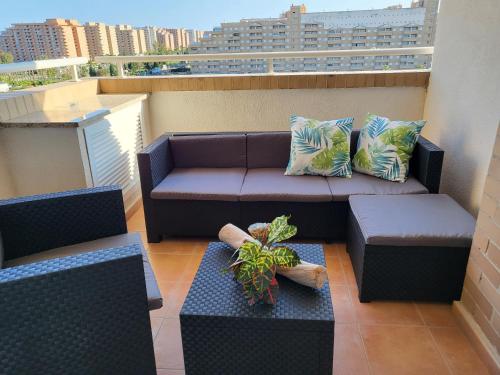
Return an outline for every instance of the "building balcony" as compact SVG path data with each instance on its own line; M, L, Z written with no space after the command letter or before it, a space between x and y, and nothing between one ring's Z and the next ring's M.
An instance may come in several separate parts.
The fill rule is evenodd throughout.
M272 58L264 52L252 54L225 54L212 69L217 70L221 60L241 60L243 64L259 65L260 73L130 77L125 75L122 67L118 77L91 78L71 81L0 94L0 199L117 184L122 189L128 231L140 234L163 297L163 307L149 313L157 373L185 373L179 313L210 239L193 237L167 237L158 242L148 242L145 215L136 155L160 136L190 133L243 133L289 131L289 118L292 113L325 120L351 116L355 118L354 128L360 128L368 112L400 120L428 120L422 134L445 152L440 192L448 194L479 219L480 239L474 238L462 299L451 304L420 301L376 301L364 304L358 300L358 285L345 241L330 243L315 238L323 247L335 316L334 373L372 374L407 373L494 373L498 335L493 328L497 318L499 274L494 262L498 261L499 205L499 157L497 129L500 116L496 104L500 99L496 85L500 78L493 62L498 61L498 51L491 50L481 61L482 71L469 69L468 60L476 60L476 56L452 49L441 35L437 41L432 69L356 71L273 72L273 60L288 61L317 58L361 56L363 51L293 51L297 55L276 54ZM452 16L448 23L445 17L440 23L454 41L463 26L455 28ZM151 57L102 57L120 65ZM323 65L324 69L341 68L335 64ZM450 3L443 10L444 15L454 6ZM498 28L499 23L493 22L490 28ZM403 55L419 53L402 51ZM381 54L379 49L369 55ZM231 63L229 70L237 71Z

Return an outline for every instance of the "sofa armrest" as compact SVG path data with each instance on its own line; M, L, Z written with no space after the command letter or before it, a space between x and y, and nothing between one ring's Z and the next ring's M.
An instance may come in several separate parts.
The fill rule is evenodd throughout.
M423 137L420 137L416 145L410 164L410 170L413 176L414 176L425 186L426 186L430 193L439 193L441 175L444 153L444 151L428 140Z
M151 192L168 174L174 168L174 162L171 154L169 138L166 134L157 139L138 154L138 163L141 185L142 196L145 215L146 228L149 242L159 242L161 234L157 232L156 227L154 211L154 204L151 198Z
M98 239L127 232L126 221L122 193L119 186L107 186L94 188L9 199L0 201L0 230L2 234L4 250L4 259L8 260L55 248Z
M55 374L70 368L73 373L91 373L95 374L126 373L155 374L155 363L141 251L137 244L34 263L0 270L0 328L0 366L5 374L38 373Z

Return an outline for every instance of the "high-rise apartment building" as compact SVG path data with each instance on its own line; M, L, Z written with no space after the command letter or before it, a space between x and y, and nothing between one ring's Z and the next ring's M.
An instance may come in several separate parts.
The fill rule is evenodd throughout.
M175 46L174 35L170 32L164 29L159 29L156 35L157 37L157 45L159 48L163 48L167 50L171 50L175 49Z
M202 37L203 39L204 31L192 29L189 29L185 31L187 32L189 36L189 40L190 44L191 44L199 42Z
M31 23L15 24L11 27L3 31L0 37L0 49L11 53L16 61L22 61L46 58L76 57L85 56L89 56L89 52L84 27L79 24L76 20L52 19L48 19L43 23Z
M146 47L148 51L153 51L158 43L158 39L157 34L158 33L160 29L158 27L150 26L146 26L141 28L144 32Z
M89 22L84 25L84 27L90 56L92 59L96 56L111 55L118 55L118 43L114 26L109 26L103 23Z
M165 30L173 34L174 42L175 49L182 49L187 48L191 45L191 41L190 36L187 30L182 28L178 28L174 29L167 29Z
M145 37L144 30L140 29L136 29L129 25L117 25L115 29L118 43L119 55L135 55L142 54L147 52L146 45L146 41Z
M190 48L191 53L269 52L284 51L375 49L428 46L433 44L437 8L439 0L418 0L413 2L411 8L391 7L387 9L350 11L307 13L305 6L293 6L279 18L257 19L244 19L238 22L223 23ZM382 55L366 57L362 56L294 59L275 59L273 63L275 71L326 71L349 70L404 69L430 66L430 56L418 55L386 56ZM193 73L257 73L266 71L266 61L254 59L250 60L212 61L191 63Z

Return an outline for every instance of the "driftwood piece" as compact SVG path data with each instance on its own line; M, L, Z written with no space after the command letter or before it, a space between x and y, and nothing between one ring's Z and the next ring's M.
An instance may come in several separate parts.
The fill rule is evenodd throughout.
M301 260L301 263L294 267L290 268L277 267L277 273L290 279L300 284L313 288L320 289L328 278L325 266L309 263ZM232 224L227 224L219 231L219 239L232 247L232 248L237 249L245 242L254 240L249 234Z

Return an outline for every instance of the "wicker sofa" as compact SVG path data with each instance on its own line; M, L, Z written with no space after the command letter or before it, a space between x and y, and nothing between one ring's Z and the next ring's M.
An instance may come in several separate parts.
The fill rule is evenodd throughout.
M117 187L96 188L4 200L0 201L0 367L5 374L44 373L85 373L156 374L156 369L150 323L149 310L162 307L162 299L138 234L128 233L121 190Z
M138 154L139 167L148 238L148 242L160 242L163 236L215 236L222 225L231 222L244 228L254 222L266 221L283 214L291 215L291 222L299 227L298 237L331 240L345 240L348 211L348 198L352 195L437 193L439 189L443 151L423 137L419 138L410 167L410 177L406 183L395 183L356 173L350 179L314 176L283 176L289 157L291 136L289 132L267 132L261 133L180 134L162 136ZM353 131L351 139L351 149L354 153L359 131Z

